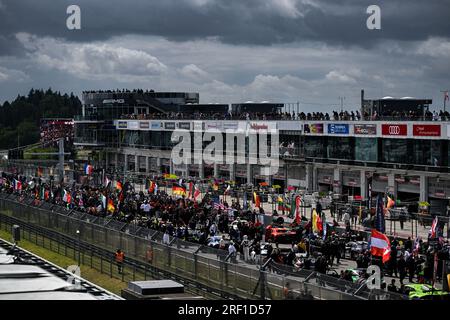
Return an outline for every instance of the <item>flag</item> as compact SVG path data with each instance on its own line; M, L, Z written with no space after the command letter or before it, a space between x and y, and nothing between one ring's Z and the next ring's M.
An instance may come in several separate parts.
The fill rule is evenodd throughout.
M93 170L93 166L89 164L86 164L84 170L85 168L85 174L87 175L91 175Z
M72 198L69 192L68 192L64 189L63 201L69 204L71 203L71 200Z
M104 184L107 189L109 185L111 181L111 180L108 179L107 175L105 175L105 183Z
M198 189L197 185L195 185L195 190L193 195L194 201L197 201L197 199L200 194L201 193L199 187Z
M288 191L294 191L295 189L295 187L293 186L288 186L287 190L288 188Z
M376 222L375 220L376 226L376 230L382 233L386 232L385 231L385 224L384 209L382 197L383 196L379 195L377 197L376 216Z
M150 180L150 185L148 191L149 195L150 194L154 193L155 189L155 182L151 181Z
M189 186L187 199L188 198L194 197L193 196L193 182L189 182Z
M326 238L327 233L327 229L326 216L324 213L323 218L322 224L323 228L323 240L327 239Z
M390 246L391 248L390 242L387 236L384 234L374 229L372 229L370 243L371 253L373 256L377 256L382 257L383 264L389 261L390 255Z
M214 209L219 210L219 209L221 210L225 210L225 206L221 203L217 202L214 202Z
M114 213L115 209L115 207L112 199L108 199L107 210L108 212L113 213Z
M44 194L44 200L47 201L49 199L50 195L50 191L48 190L46 190Z
M228 194L229 190L230 192L231 187L229 184L224 192L224 195Z
M262 187L267 187L269 184L266 182L262 182L258 184Z
M260 207L260 199L259 195L256 194L258 193L254 192L254 199L255 207L261 208Z
M103 193L101 196L102 206L105 210L107 207L107 199L105 195Z
M278 196L277 200L278 206L278 210L281 211L285 211L284 202L282 197L280 196Z
M392 208L395 204L395 201L391 198L390 198L388 194L387 199L387 203L386 208L388 209Z
M314 208L313 211L313 220L312 225L314 234L315 233L317 233L323 230L322 220L321 220L320 216Z
M182 186L178 184L174 183L172 187L172 193L178 195L186 195L186 191L185 187Z
M438 218L436 215L435 218L433 220L432 225L430 231L431 236L429 237L433 238L436 238L437 236L436 231L438 222Z
M120 191L122 191L123 187L122 188L122 183L119 181L117 181L116 184L116 189Z
M14 179L14 189L17 190L22 190L22 185L21 181Z
M247 196L247 192L244 192L243 201L243 209L246 210L248 209Z
M300 224L300 208L301 202L301 198L298 194L295 199L295 220L297 224Z
M219 186L215 181L213 185L213 190L216 191L218 191L219 187Z
M174 174L167 174L167 173L163 175L164 179L169 180L174 180L178 179L178 176Z
M420 246L419 237L416 237L414 244L413 251L414 253L414 251L418 253L419 253Z
M294 218L295 214L296 204L296 199L295 195L292 195L291 198L291 203L289 207L289 216L290 218Z
M154 195L157 195L158 191L158 184L156 183L155 182Z
M447 91L446 90L444 94L446 95L444 97L445 101L450 101L449 92Z

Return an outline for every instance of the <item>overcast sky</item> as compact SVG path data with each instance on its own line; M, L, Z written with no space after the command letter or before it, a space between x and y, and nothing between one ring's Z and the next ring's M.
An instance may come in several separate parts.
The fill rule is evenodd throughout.
M32 88L49 88L79 94L84 90L98 89L137 88L171 91L191 91L200 93L201 102L235 103L244 101L299 102L305 111L330 111L339 105L338 96L345 96L345 104L349 110L359 106L360 90L364 88L368 98L380 98L384 96L432 98L436 107L442 107L443 97L439 90L450 89L450 0L393 0L383 1L369 0L96 0L69 1L55 0L0 0L0 102L25 94ZM81 7L81 30L68 30L66 26L66 9L72 3ZM377 4L381 9L381 30L367 30L367 6Z

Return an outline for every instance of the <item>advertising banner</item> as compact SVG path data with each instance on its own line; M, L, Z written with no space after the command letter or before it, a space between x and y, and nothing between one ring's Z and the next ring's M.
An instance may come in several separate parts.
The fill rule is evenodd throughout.
M419 136L436 137L440 137L441 135L441 126L439 125L413 125L413 136Z
M139 124L138 121L129 121L128 124L128 128L131 129L137 129L139 128Z
M236 122L224 122L223 125L223 129L225 130L229 129L227 130L237 130L238 128L238 123Z
M307 134L323 134L324 128L322 123L318 123L320 124L305 124L304 127L304 133Z
M164 123L164 127L165 129L174 130L175 128L175 122L166 122Z
M383 124L382 127L382 134L388 136L406 136L407 134L407 125L405 124Z
M118 121L118 127L119 129L123 129L128 128L128 122L126 121Z
M206 122L205 129L208 130L217 130L222 131L223 127L222 128L222 123L220 122Z
M189 122L179 122L178 124L178 128L181 129L190 130L191 128L191 123Z
M160 127L162 127L160 122L158 122L152 121L151 124L151 129L154 130L158 130L162 128Z
M355 124L354 127L354 134L357 135L376 135L377 133L377 126L374 124Z
M347 124L328 124L328 133L331 134L349 134L349 125Z
M149 129L149 122L140 122L139 127L142 129Z

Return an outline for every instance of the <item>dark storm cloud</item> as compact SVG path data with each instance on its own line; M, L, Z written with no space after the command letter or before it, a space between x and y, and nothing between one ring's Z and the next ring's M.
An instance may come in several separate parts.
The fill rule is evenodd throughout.
M10 36L18 32L26 32L41 36L51 36L62 37L71 41L82 41L105 40L111 37L129 34L158 35L173 41L180 41L214 37L225 43L235 44L266 45L308 40L317 41L346 46L357 45L368 47L382 39L401 40L423 40L433 36L450 37L450 0L388 0L384 1L362 0L235 0L89 0L56 1L52 0L1 0L3 5L0 9L0 55L15 48ZM67 16L66 9L69 4L78 4L82 11L82 31L68 31L65 25ZM366 27L366 8L372 4L378 4L382 10L382 31L369 31ZM11 48L5 50L7 43L6 39L10 40Z

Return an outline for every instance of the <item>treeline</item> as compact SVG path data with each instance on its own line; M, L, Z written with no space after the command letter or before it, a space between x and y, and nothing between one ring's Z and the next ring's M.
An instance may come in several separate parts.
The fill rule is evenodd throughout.
M81 101L73 93L67 94L62 94L49 89L45 91L41 89L37 90L31 89L27 96L18 96L14 101L10 102L6 101L2 106L0 103L0 149L9 149L14 147L27 145L35 143L39 141L40 118L72 118L81 112Z

